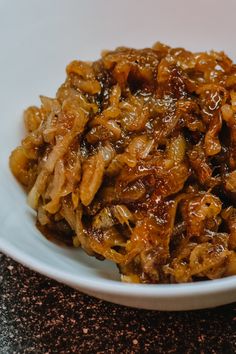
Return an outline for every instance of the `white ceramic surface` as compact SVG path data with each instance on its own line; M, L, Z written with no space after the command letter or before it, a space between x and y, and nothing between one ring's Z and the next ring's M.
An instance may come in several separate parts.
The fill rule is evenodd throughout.
M183 46L192 50L223 49L236 60L236 44L234 38L236 5L236 1L186 0L177 1L139 0L96 0L92 1L60 0L24 0L18 1L0 0L0 42L1 46L0 63L0 142L1 146L0 163L0 249L18 261L37 271L94 296L120 304L150 309L169 310L180 310L210 307L236 301L236 276L219 280L177 285L144 285L126 284L119 282L117 267L109 262L101 262L89 257L80 251L61 248L47 241L34 227L34 213L26 206L26 196L9 172L8 159L10 152L19 142L23 134L21 115L24 108L30 105L39 103L38 94L53 96L65 76L64 70L67 63L76 58L91 60L98 58L100 51L107 48L111 49L121 45L140 47L149 46L158 40L174 46Z

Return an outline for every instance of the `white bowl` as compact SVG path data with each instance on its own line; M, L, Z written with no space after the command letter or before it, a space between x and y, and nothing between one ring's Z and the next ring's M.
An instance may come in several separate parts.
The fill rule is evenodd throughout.
M0 86L1 114L0 139L1 143L0 166L0 249L18 261L39 272L82 291L102 299L125 305L149 309L168 310L181 310L211 307L236 301L236 277L230 277L218 280L176 285L141 285L120 283L117 267L109 262L101 262L88 256L81 251L62 248L46 240L35 228L35 214L26 206L26 197L23 191L13 178L8 168L8 157L12 149L19 143L23 133L21 114L24 108L30 105L39 103L38 94L54 96L57 88L65 77L64 70L67 63L76 58L91 60L98 58L102 49L112 49L121 45L140 47L150 46L157 40L168 43L173 46L182 46L191 50L223 49L235 59L236 45L234 41L236 2L232 1L216 2L203 0L193 1L160 1L112 0L94 1L57 1L6 1L0 0L0 38L1 48L0 65L1 75Z

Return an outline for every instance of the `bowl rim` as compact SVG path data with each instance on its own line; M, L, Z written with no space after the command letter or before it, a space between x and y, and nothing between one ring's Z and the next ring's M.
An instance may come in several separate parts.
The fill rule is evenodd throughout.
M16 261L22 264L30 269L53 279L60 282L79 289L80 287L89 291L109 294L122 295L139 298L145 296L146 298L163 297L170 299L174 299L186 297L192 297L223 293L230 291L236 290L236 275L230 276L224 278L194 282L174 284L143 284L127 283L115 280L105 279L91 279L80 274L74 275L64 271L59 271L54 267L46 264L42 261L36 259L27 253L20 250L5 239L0 239L0 251L9 256Z

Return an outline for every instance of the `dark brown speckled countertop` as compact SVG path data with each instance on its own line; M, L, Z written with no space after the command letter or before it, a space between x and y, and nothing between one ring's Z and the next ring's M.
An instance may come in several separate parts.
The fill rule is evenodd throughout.
M236 353L236 303L230 305L208 310L184 312L165 312L138 310L115 305L87 296L27 269L8 258L0 254L0 354L34 353L38 354L55 353L170 353Z

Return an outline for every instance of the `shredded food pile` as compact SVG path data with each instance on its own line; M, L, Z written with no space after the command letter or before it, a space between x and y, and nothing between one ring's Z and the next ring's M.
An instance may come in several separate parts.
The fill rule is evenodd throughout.
M118 264L122 281L148 283L176 283L219 278L236 274L236 66L223 52L193 53L182 48L172 48L157 42L153 47L140 50L122 47L115 50L103 52L100 60L94 62L74 61L67 66L67 79L58 90L55 98L41 97L41 107L28 107L24 114L27 135L10 156L10 168L17 179L27 189L29 205L37 211L37 226L46 236L83 249L90 255L102 260L107 259Z

